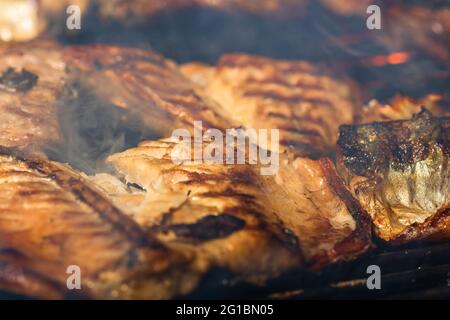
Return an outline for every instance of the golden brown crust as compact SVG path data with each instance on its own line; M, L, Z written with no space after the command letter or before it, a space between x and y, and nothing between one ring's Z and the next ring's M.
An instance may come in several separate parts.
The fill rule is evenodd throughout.
M450 116L450 101L443 96L438 94L430 94L422 98L416 100L407 96L397 95L387 104L383 104L376 100L369 101L368 105L364 106L359 119L358 120L359 123L366 123L397 120L408 119L412 118L415 114L420 112L422 107L424 107L436 116Z
M348 0L344 1L338 0L319 0L324 6L338 14L350 16L351 15L357 15L364 16L366 15L367 7L375 2L371 0Z

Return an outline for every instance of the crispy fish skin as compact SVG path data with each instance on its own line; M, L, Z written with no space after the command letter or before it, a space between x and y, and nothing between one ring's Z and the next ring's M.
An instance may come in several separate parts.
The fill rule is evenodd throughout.
M382 239L394 243L402 243L414 240L429 239L442 239L449 238L449 224L450 176L449 155L450 117L435 117L425 109L410 119L342 127L338 144L340 148L339 167L352 192L371 216L376 234Z
M30 296L49 299L73 297L102 298L146 298L167 298L188 292L195 286L201 273L197 271L190 273L191 257L171 251L143 232L140 227L115 207L111 203L98 188L94 186L76 172L62 164L36 158L28 159L10 149L0 148L0 287L9 291ZM69 276L66 272L70 265L79 266L81 271L81 290L69 291L65 283Z
M43 41L39 43L35 42L28 44L24 44L0 47L0 145L8 147L15 147L23 149L31 148L38 149L47 144L56 144L61 143L61 136L57 116L57 102L64 92L67 76L65 72L65 66L58 45Z
M175 63L151 51L136 49L103 45L94 45L92 46L75 46L67 47L64 51L64 56L70 64L68 64L71 75L93 90L98 99L107 101L113 105L126 111L126 117L140 121L145 128L149 128L161 136L170 135L174 128L185 128L193 131L193 122L201 119L205 128L229 128L228 120L221 118L216 111L217 105L201 97L195 92L193 84L178 70Z
M338 134L339 125L353 123L357 98L357 90L346 82L334 79L322 72L319 67L304 61L298 61L276 60L258 56L242 54L225 54L214 68L197 63L184 65L180 69L194 82L201 87L203 94L220 103L222 116L232 120L233 126L243 126L248 128L275 129L280 129L280 142L282 151L289 149L298 156L317 157L328 154L334 147Z
M284 158L278 176L260 176L258 166L191 163L174 164L172 157L185 160L175 149L180 143L172 138L156 141L147 141L132 149L110 156L108 160L128 182L141 186L147 192L140 202L130 201L130 195L116 196L116 200L140 225L156 232L159 239L168 245L187 246L200 253L209 264L229 269L249 281L259 282L280 274L294 267L306 266L315 270L329 263L352 258L370 248L369 225L364 218L365 213L345 188L337 174L331 161L324 159L317 161L305 158L290 159Z

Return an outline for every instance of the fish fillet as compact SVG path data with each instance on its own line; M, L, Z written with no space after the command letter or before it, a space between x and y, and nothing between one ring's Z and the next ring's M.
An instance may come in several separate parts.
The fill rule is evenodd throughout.
M261 176L257 165L243 164L226 165L222 164L189 163L177 149L180 144L175 138L142 142L138 147L110 156L108 160L128 183L139 186L142 191L135 193L125 192L118 184L104 179L104 189L112 193L117 204L143 227L153 231L161 241L170 246L189 247L201 253L212 264L233 271L247 280L258 282L277 275L294 267L305 266L316 269L333 262L349 259L366 250L370 246L368 222L364 212L346 189L337 175L331 161L327 159L315 160L283 156L277 176ZM182 160L182 164L174 164L173 159Z
M202 268L192 264L192 257L185 253L177 253L168 249L159 242L145 233L141 228L114 206L100 190L66 165L35 158L26 158L11 149L0 148L0 288L7 291L34 297L56 299L74 297L105 299L144 298L148 299L167 298L188 292L196 285L202 272ZM81 290L69 290L66 283L70 274L67 273L69 266L78 266L81 272Z
M65 65L62 59L61 54L57 46L47 42L0 47L0 145L8 147L16 147L24 149L30 148L39 149L44 145L61 143L61 137L57 114L57 102L63 94L67 78L65 71Z

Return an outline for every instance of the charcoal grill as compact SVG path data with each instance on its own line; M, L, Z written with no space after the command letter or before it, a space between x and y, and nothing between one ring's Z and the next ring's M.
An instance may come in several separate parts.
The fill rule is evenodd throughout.
M195 299L207 298L230 299L304 299L441 299L450 297L450 244L446 243L434 244L418 244L399 247L390 247L382 246L354 261L336 264L317 273L301 271L294 271L277 279L268 282L267 286L261 287L235 283L231 275L227 275L221 270L214 270L207 277L200 288L186 298ZM381 290L368 290L367 285L367 279L370 275L366 271L369 265L378 265L381 270Z

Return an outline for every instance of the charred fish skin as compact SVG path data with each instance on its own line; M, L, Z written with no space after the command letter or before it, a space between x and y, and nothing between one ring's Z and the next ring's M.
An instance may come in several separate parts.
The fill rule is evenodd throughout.
M338 143L340 147L338 165L352 192L371 216L376 234L384 240L394 243L400 243L429 238L437 239L449 237L447 223L450 189L449 148L449 117L435 117L428 111L424 109L411 119L341 127L341 133Z
M196 272L192 273L192 277L184 278L189 267L191 258L187 255L170 251L159 242L143 232L140 227L113 205L97 187L89 183L81 175L64 165L35 157L31 159L23 156L20 152L2 147L0 151L1 193L0 216L0 239L3 247L0 256L0 287L8 291L39 298L52 299L79 297L99 299L112 298L121 299L134 298L143 299L168 298L188 292L195 286L201 274ZM75 265L81 269L81 289L71 291L67 285L67 267ZM181 268L173 268L176 264Z

